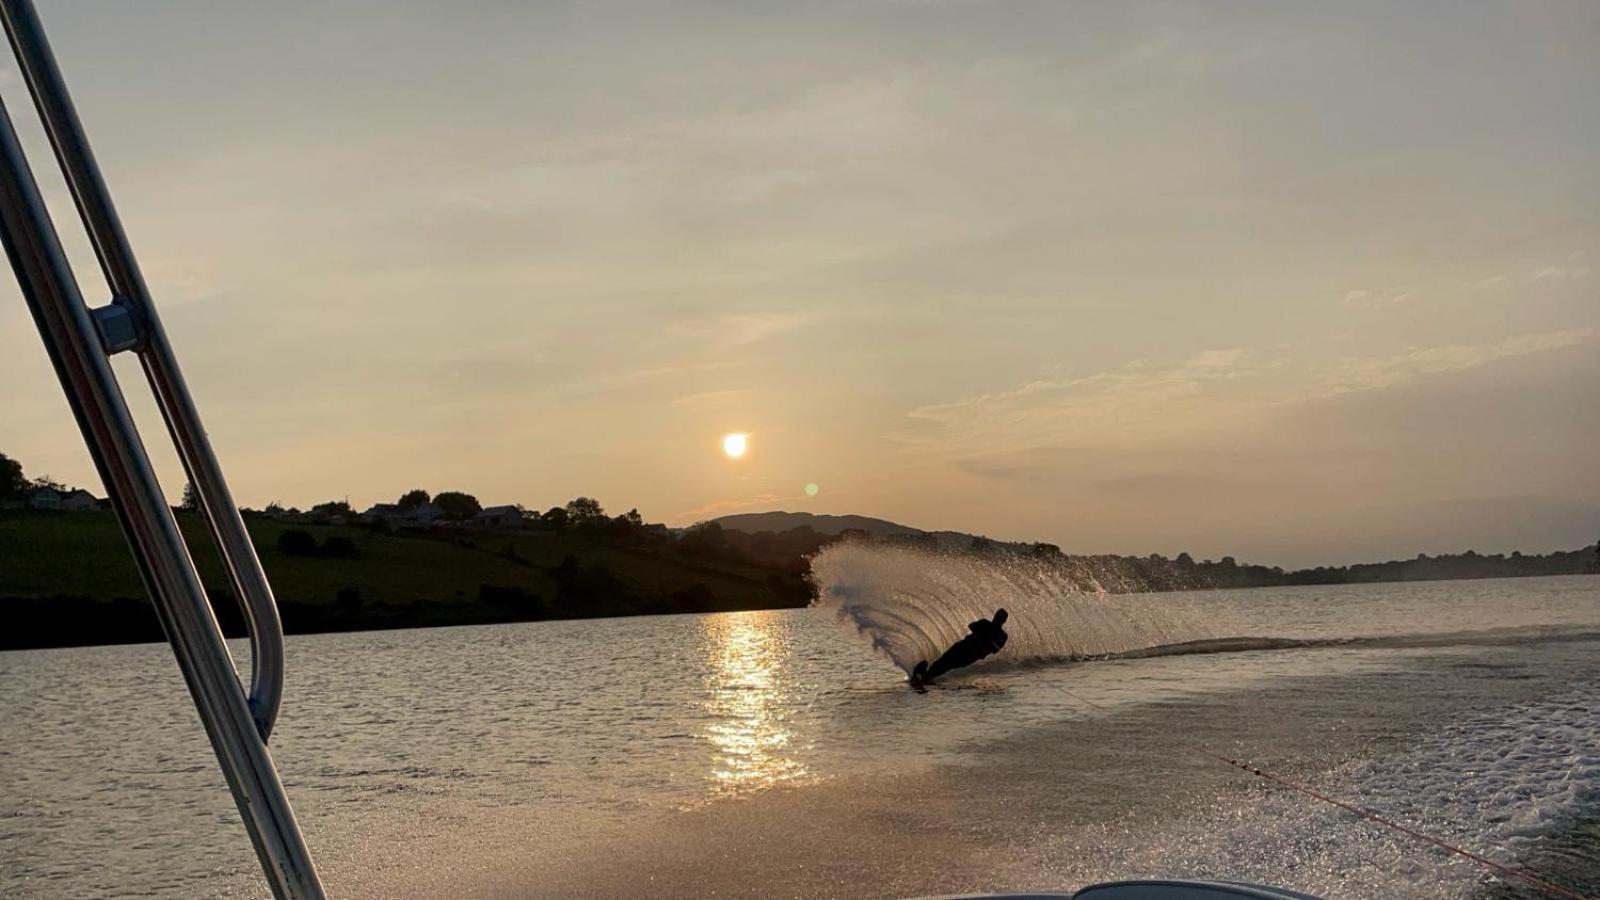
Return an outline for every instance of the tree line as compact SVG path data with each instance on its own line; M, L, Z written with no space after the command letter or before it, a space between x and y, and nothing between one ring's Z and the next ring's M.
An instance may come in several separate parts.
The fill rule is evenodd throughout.
M32 478L27 477L20 462L0 452L0 502L25 500L32 492L41 489L49 489L64 493L71 491L72 487L56 480L47 474Z
M1197 561L1188 552L1167 556L1070 555L1054 544L1002 542L975 535L966 546L954 546L931 533L902 534L878 538L857 530L829 536L804 525L787 531L750 533L724 528L713 520L675 531L661 524L647 523L636 508L612 517L594 497L581 496L539 512L516 504L516 527L543 530L658 550L665 548L690 559L723 560L760 567L781 576L797 599L809 573L811 557L831 542L845 540L987 556L1012 555L1052 561L1073 574L1087 588L1117 591L1156 591L1600 573L1600 542L1588 548L1544 554L1463 552L1390 561L1292 570L1237 561L1233 556ZM415 487L400 494L391 506L403 513L431 504L443 522L458 523L472 521L485 508L474 494L458 490L432 492ZM278 548L289 556L332 559L353 558L360 552L348 538L333 536L320 542L306 530L291 529L279 535ZM364 524L347 499L314 504L307 512L274 502L259 510L245 508L244 514L326 521L340 519L382 530L390 526L381 518ZM27 479L19 463L0 453L0 500L19 499L38 487L66 487L48 478ZM611 587L603 574L586 574L568 568L551 575L575 594L598 595L604 591L582 589L583 585ZM185 486L181 509L199 508L192 485Z
M1075 580L1080 588L1116 592L1151 592L1305 585L1318 585L1588 574L1600 574L1600 542L1579 549L1542 554L1506 553L1482 554L1474 550L1438 555L1420 554L1413 559L1287 570L1280 567L1238 562L1233 556L1197 561L1186 551L1169 558L1160 554L1141 556L1064 554L1058 546L1046 543L1009 543L973 536L968 546L954 549L980 557L1009 556L1048 561ZM942 547L934 534L881 537L880 542L935 548Z

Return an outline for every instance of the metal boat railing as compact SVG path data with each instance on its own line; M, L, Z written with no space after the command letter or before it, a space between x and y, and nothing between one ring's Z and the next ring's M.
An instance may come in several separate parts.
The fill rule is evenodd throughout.
M321 898L324 892L267 747L282 697L284 638L274 597L212 449L79 120L31 0L0 0L0 18L108 284L111 302L94 310L86 306L5 105L0 99L0 238L139 568L275 896L282 898ZM246 616L252 651L252 675L248 694L240 683L198 573L157 478L110 363L110 355L125 351L137 354Z

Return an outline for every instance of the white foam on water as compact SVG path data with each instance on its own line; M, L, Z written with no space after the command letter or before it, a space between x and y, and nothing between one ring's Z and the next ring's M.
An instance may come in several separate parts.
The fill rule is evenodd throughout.
M1600 686L1587 684L1519 706L1473 716L1429 735L1407 753L1354 765L1344 775L1358 800L1407 824L1431 826L1506 864L1528 846L1562 832L1576 816L1600 803Z
M1308 783L1312 788L1515 870L1532 864L1531 874L1558 882L1563 876L1538 869L1543 849L1563 847L1573 823L1600 807L1600 685L1584 684L1533 702L1484 711L1432 732L1401 752L1350 762ZM1328 897L1357 896L1463 897L1476 895L1486 885L1503 883L1519 896L1545 896L1537 884L1508 876L1318 800L1259 781L1241 798L1222 800L1204 815L1177 821L1135 843L1110 826L1087 849L1110 874L1170 874L1238 878L1276 883ZM1563 885L1580 893L1594 885Z

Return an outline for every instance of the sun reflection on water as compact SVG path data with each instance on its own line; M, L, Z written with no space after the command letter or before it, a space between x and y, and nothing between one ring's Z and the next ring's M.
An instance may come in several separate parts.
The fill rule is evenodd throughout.
M792 756L797 741L789 720L780 677L786 651L761 612L708 617L705 623L712 664L708 672L706 709L712 720L704 732L713 748L710 777L716 793L740 793L764 789L807 776L806 765Z

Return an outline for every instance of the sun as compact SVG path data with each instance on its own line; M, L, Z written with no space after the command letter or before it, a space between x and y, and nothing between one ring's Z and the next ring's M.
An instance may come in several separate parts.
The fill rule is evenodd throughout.
M744 456L748 448L748 435L744 433L730 433L723 436L722 448L725 455L731 459L738 459Z

